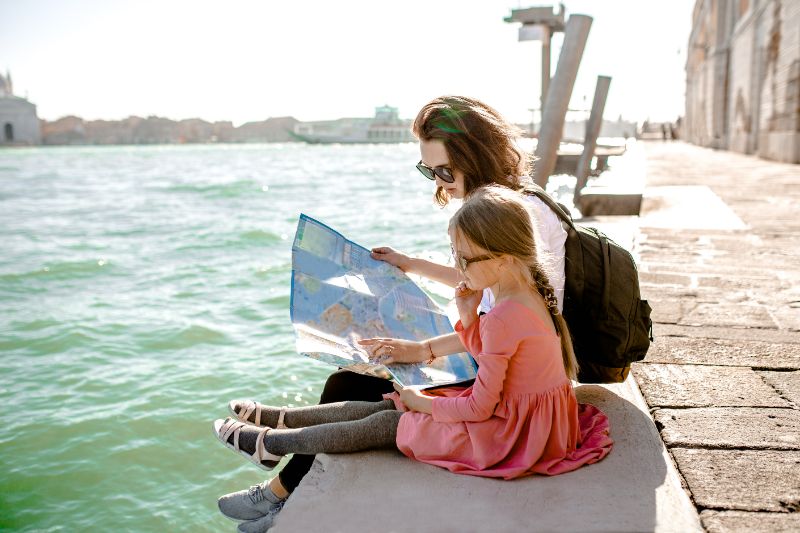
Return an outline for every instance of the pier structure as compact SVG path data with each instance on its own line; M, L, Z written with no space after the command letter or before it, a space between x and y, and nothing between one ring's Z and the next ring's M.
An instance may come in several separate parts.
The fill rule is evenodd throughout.
M542 187L546 186L548 179L556 165L557 153L561 142L566 114L579 67L593 19L585 15L571 15L566 23L564 40L559 57L557 68L549 87L542 116L542 121L535 153L537 161L534 171L534 181Z
M274 524L273 532L483 531L726 532L770 533L800 530L800 311L800 224L795 214L800 192L796 167L726 151L715 151L679 142L640 142L646 181L641 217L599 217L589 222L631 250L639 265L642 294L652 304L655 340L643 362L634 363L625 384L576 386L578 401L594 404L608 414L615 448L603 461L557 477L535 476L509 481L455 475L434 466L415 462L394 451L373 451L356 454L318 455L313 468L289 499ZM639 149L627 152L621 159L635 157Z
M513 9L510 16L503 18L505 22L522 24L519 29L519 41L541 40L541 83L540 110L544 110L551 77L551 43L553 32L563 32L565 28L565 10L564 5L560 3L558 11L554 11L552 6L541 6L518 9Z
M582 189L586 185L591 169L591 162L595 152L596 146L603 120L603 114L611 80L609 76L598 76L597 80L595 93L589 120L586 125L585 136L583 144L583 151L578 162L576 170L576 182L573 203L578 205Z

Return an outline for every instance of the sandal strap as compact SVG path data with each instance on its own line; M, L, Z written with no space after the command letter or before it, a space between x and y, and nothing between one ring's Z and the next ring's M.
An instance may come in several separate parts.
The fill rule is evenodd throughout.
M252 457L260 462L266 460L275 461L279 461L284 457L281 455L276 455L269 452L265 449L264 439L269 432L273 429L266 426L259 434L257 438L255 451Z
M223 442L227 442L229 437L233 434L234 440L233 445L235 450L239 452L239 436L241 429L246 424L229 418L221 428L220 427L221 438Z
M249 416L255 412L255 425L261 425L261 414L262 412L261 405L257 402L250 400L248 400L243 402L240 406L240 410L237 417L240 421L249 422Z
M249 418L251 414L255 413L254 424L258 426L262 426L261 422L262 412L262 404L251 400L247 400L240 405L240 410L237 418L241 421L249 423ZM284 422L286 411L286 407L281 407L280 410L276 429L288 429Z
M285 456L272 454L266 450L264 443L264 437L273 429L268 427L264 427L257 436L255 450L251 456L259 462L268 461L280 461ZM223 442L227 442L229 437L233 435L234 440L233 444L235 451L242 451L239 446L239 437L241 429L248 424L229 418L220 429L221 438Z

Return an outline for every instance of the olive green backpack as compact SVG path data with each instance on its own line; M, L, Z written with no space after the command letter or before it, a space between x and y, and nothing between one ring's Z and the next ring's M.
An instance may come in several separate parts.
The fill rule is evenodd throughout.
M575 224L565 208L554 201L544 190L537 186L527 186L523 192L538 197L565 223L568 235L565 245L565 284L563 315L569 327L579 368L578 381L585 383L612 383L625 381L632 363L644 359L653 337L649 303L641 299L636 265L630 253L597 229Z

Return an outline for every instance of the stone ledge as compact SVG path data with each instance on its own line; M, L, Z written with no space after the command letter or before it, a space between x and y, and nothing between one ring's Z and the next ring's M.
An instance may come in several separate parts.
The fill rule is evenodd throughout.
M302 531L308 533L410 532L415 531L451 532L478 531L506 532L533 531L631 532L635 531L682 532L702 531L696 511L689 500L634 381L630 378L622 385L582 385L575 388L579 399L596 405L608 414L615 443L611 454L602 461L570 473L552 477L534 476L512 481L504 481L456 475L435 467L413 461L392 450L343 455L322 455L289 500L271 531L278 533Z
M604 187L592 187L590 186L583 189L578 200L578 208L584 217L603 216L613 215L618 216L624 216L639 215L642 198L642 192L625 192Z

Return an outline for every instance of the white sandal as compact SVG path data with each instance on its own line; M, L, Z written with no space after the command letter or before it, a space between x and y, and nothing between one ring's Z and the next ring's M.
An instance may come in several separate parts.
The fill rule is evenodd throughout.
M228 405L229 410L236 419L242 422L255 425L261 427L267 427L261 421L263 404L257 402L252 400L232 400ZM277 429L285 429L289 428L284 423L286 411L286 407L281 407L279 413L278 424L274 427ZM254 423L249 420L249 416L255 412ZM236 412L236 406L240 406L240 411Z
M265 449L264 442L264 438L272 428L264 427L257 436L255 450L253 455L239 448L239 436L242 428L249 425L229 417L225 420L219 419L215 420L213 424L213 429L216 436L225 446L234 451L239 453L258 466L268 471L273 469L281 460L283 456L276 455L269 452ZM233 434L233 444L229 443L228 439Z

